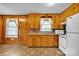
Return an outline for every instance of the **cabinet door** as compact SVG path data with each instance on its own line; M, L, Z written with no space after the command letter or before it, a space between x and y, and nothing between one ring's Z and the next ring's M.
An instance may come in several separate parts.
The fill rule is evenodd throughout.
M35 21L34 16L33 14L29 14L29 20L28 20L30 27L30 29L34 29L34 25Z
M56 34L54 37L53 35L52 42L53 40L53 45L56 46L58 46L59 42L58 44L59 38L58 34L57 36Z
M35 15L35 19L34 28L36 29L40 29L40 15L35 14L37 15Z
M53 40L53 36L48 36L48 46L54 46L53 43L54 45Z
M57 36L48 36L48 46L53 47L57 47L58 45L58 40Z
M38 36L30 36L28 40L27 41L27 45L30 47L39 47L40 45L40 37Z
M60 29L64 29L63 25L60 24L62 23L67 21L65 20L67 20L65 15L63 14L62 13L59 17L60 21L59 19L60 23L59 25L60 25Z
M41 46L48 46L48 41L49 41L47 36L41 36L41 40L40 38L41 42Z
M40 46L40 37L36 36L35 39L36 37L36 46Z
M79 3L75 5L75 13L78 13L79 11Z
M40 37L38 36L33 36L32 41L32 45L36 47L39 47L40 45Z
M59 29L59 23L60 25L59 21L59 17L57 16L53 16L55 17L53 21L53 29Z
M33 46L32 43L32 36L29 36L29 39L27 39L27 45L28 47L32 47Z

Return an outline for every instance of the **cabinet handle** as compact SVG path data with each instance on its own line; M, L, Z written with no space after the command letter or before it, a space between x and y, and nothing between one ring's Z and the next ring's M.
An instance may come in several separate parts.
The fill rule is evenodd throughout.
M73 17L68 18L71 19Z

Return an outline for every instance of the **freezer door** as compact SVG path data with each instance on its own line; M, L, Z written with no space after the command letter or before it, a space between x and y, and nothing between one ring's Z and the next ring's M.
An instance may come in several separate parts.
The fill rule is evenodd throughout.
M69 32L74 32L79 33L79 13L77 14L76 14L72 16L67 18L66 31Z
M73 56L79 56L79 34L69 33L67 33L67 46L66 51L66 55Z

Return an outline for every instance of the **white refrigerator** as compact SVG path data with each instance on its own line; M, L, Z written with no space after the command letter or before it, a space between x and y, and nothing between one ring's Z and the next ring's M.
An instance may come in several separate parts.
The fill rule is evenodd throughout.
M69 56L79 56L79 13L76 14L67 18L66 31L66 37L67 41L66 48L66 55Z

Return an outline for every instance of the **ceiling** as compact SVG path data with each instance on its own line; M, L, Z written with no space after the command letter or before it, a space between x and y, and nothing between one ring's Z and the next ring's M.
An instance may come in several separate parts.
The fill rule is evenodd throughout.
M48 3L0 3L0 15L27 15L29 13L60 13L64 11L66 9L72 4L70 3L56 3L53 5L48 5Z

